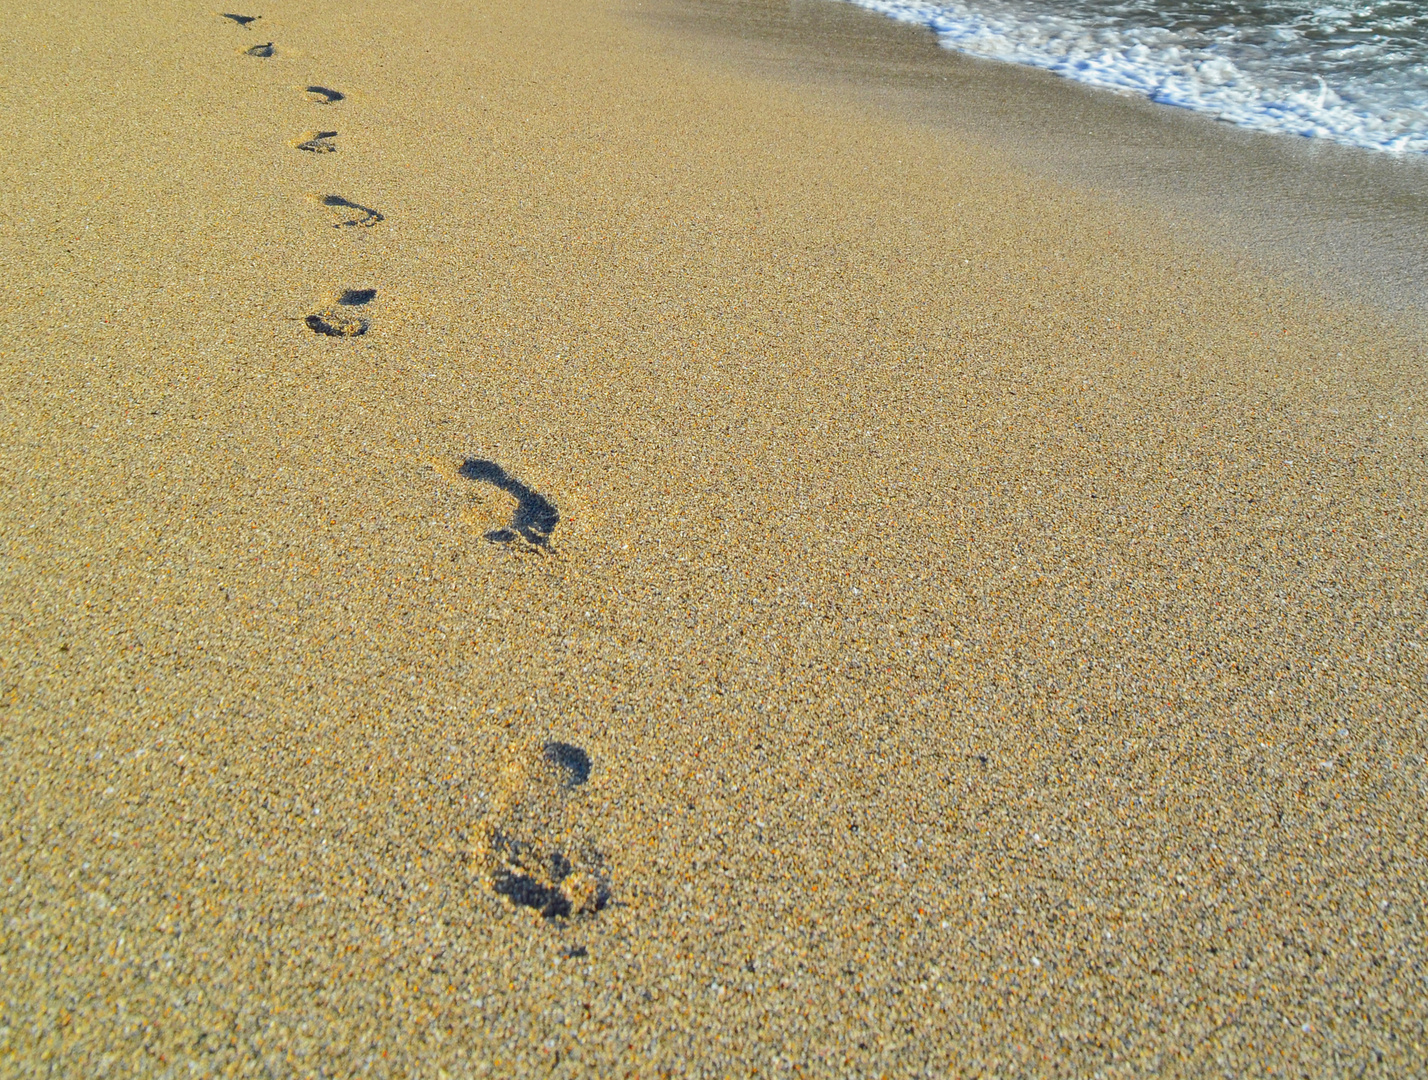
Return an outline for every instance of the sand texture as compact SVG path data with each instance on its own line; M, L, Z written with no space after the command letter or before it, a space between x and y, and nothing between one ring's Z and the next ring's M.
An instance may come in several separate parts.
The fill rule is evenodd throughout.
M7 1076L952 1075L1406 1075L1425 1069L1425 355L1405 325L1289 290L1242 261L1173 238L1154 213L1023 172L983 144L711 59L618 3L271 3L246 27L206 7L59 2L11 9L0 32L0 361L5 389L0 421L0 1072Z

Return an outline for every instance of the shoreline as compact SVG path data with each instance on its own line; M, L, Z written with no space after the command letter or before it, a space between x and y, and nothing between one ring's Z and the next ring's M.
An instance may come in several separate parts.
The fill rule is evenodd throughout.
M1385 43L1379 32L1394 33L1390 27L1332 25L1317 27L1337 41L1299 36L1303 26L1288 23L1213 27L1216 18L1206 9L1168 29L1177 46L1158 36L1153 26L1124 11L1102 22L1093 8L1082 7L1061 17L1044 8L1022 10L1042 32L1024 36L1030 28L1023 20L959 5L906 5L897 0L849 0L857 5L934 32L940 45L974 56L1048 70L1074 82L1184 108L1262 132L1311 137L1344 145L1420 157L1428 152L1428 142L1414 125L1412 99L1393 95L1384 84L1384 66L1369 72L1360 64ZM1410 34L1395 40L1399 68L1414 68L1411 52L1418 46ZM1360 65L1342 65L1344 48L1356 54ZM1318 93L1311 105L1302 92L1313 82ZM1100 25L1101 34L1091 34L1087 19ZM1208 50L1201 34L1219 38ZM1221 71L1205 80L1204 66ZM1345 92L1356 104L1345 111Z
M1018 155L918 118L892 122L878 83L785 79L777 44L753 71L734 50L648 26L624 3L527 1L488 8L294 0L245 28L207 11L67 0L11 21L0 55L14 87L0 118L1 254L14 286L0 317L0 531L6 556L1 603L0 1063L77 1075L686 1073L819 1075L1248 1073L1270 1056L1301 1073L1422 1072L1428 1055L1421 999L1428 599L1428 366L1409 325L1269 278L1233 252L1168 231L1163 213L1022 167ZM834 70L877 61L829 43Z
M1428 329L1428 256L1412 238L1428 234L1428 157L1401 157L1317 140L1245 130L1196 112L1076 83L1040 69L967 56L939 45L932 31L838 0L809 0L789 5L760 0L668 0L640 7L641 19L700 49L716 64L731 63L788 85L815 87L876 105L894 123L925 124L1008 156L1021 169L1156 213L1167 228L1202 245L1251 258L1271 275L1340 303L1364 303Z

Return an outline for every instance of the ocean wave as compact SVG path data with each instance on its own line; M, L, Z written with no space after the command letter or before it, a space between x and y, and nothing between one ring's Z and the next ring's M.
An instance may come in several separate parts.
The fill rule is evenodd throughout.
M1401 154L1428 154L1428 7L1402 0L1318 6L1279 0L1251 4L1186 0L1164 3L1147 0L1083 0L1051 8L1031 2L932 3L921 0L850 0L863 7L932 29L943 46L979 57L1035 66L1096 87L1140 94L1156 102L1192 109L1255 130L1311 137Z

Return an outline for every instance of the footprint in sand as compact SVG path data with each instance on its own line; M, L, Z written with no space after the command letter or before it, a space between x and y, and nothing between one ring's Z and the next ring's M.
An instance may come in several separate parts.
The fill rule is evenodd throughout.
M355 227L370 227L384 220L384 215L374 209L362 205L335 194L316 197L321 204L334 210L339 219L333 226L334 228Z
M336 152L337 147L331 140L337 137L338 131L309 131L293 143L296 149L314 153L327 153Z
M489 815L477 827L473 858L475 868L495 892L516 905L532 908L548 918L595 913L608 903L609 889L602 858L589 836L588 822L591 814L580 789L589 778L591 763L586 751L568 742L524 742L512 748L499 779Z
M244 53L249 56L263 58L270 58L275 55L275 50L273 42L263 44L255 45L244 50Z
M485 538L493 542L508 544L519 538L538 548L548 548L551 535L560 520L559 511L549 499L513 478L493 461L467 458L458 471L461 476L467 479L490 484L511 495L518 501L508 527L496 529L486 533Z
M334 337L353 337L365 334L371 326L368 320L343 309L363 306L371 302L377 295L376 289L347 289L338 295L334 305L306 317L305 324L317 334Z
M309 95L309 99L318 104L334 104L345 99L345 94L339 91L318 85L313 85L305 87L305 92Z
M255 21L261 18L261 16L249 16L232 13L222 13L220 17L233 21L239 26L245 28Z

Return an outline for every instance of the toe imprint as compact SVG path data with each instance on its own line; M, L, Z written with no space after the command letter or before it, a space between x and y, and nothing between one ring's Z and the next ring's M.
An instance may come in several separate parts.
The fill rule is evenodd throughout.
M272 57L275 53L274 44L270 42L263 44L253 46L245 50L246 55L255 57L266 58Z
M601 856L587 835L585 807L577 789L588 778L590 763L584 751L570 743L523 743L514 748L500 778L490 813L478 828L474 854L475 867L495 892L517 905L533 908L546 917L592 914L608 903L609 891Z
M367 320L348 313L329 309L307 316L305 320L306 325L316 333L327 336L338 337L349 337L358 336L366 333L370 325Z
M326 153L335 152L338 148L330 141L339 135L337 131L310 131L303 136L294 145L299 150L316 153Z

